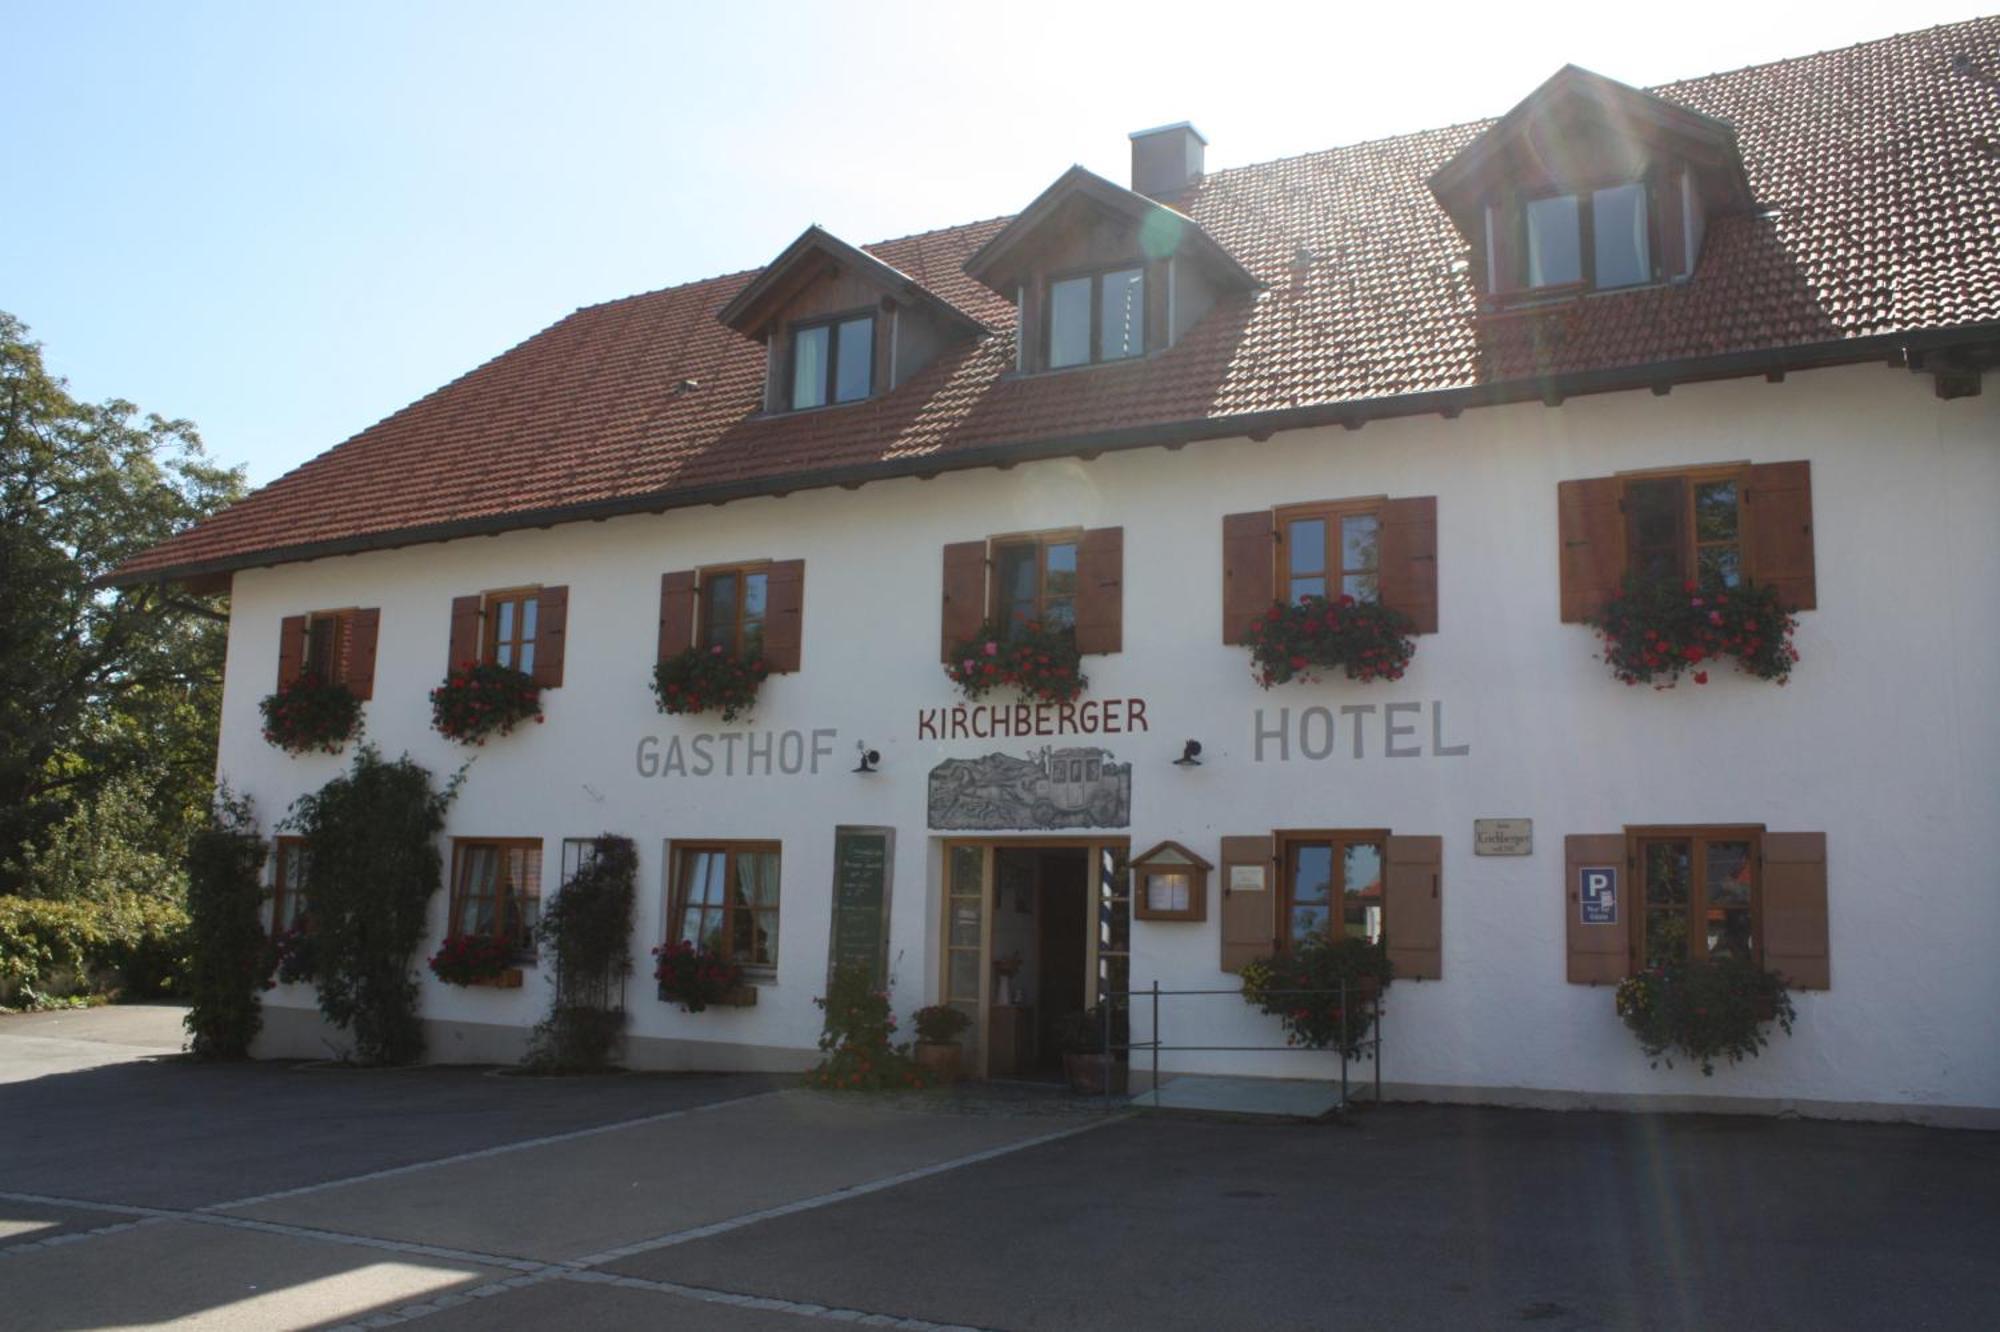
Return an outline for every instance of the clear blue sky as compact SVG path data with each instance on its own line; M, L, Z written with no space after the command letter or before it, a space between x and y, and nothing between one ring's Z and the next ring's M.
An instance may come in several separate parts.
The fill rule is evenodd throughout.
M1073 161L1123 181L1129 130L1189 118L1209 136L1209 166L1230 166L1501 113L1565 60L1641 85L1692 76L1972 17L1979 3L1680 4L1675 33L1662 33L1658 7L1594 4L1387 5L1359 18L1344 4L1063 4L659 3L124 3L0 0L0 83L6 90L11 198L0 216L0 306L25 320L76 392L195 420L214 455L265 482L582 305L761 264L812 221L858 243L1015 211Z

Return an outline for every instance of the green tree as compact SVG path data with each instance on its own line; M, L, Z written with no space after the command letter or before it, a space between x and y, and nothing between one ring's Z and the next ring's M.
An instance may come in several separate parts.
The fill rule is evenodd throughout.
M67 887L47 877L56 860L41 846L58 826L83 815L143 841L138 850L178 865L187 836L203 820L212 779L226 623L218 588L199 594L163 585L111 590L102 581L122 562L238 498L245 491L241 471L210 464L191 423L142 414L129 402L81 403L45 367L40 349L17 319L0 311L0 892L70 892L75 875L65 870ZM135 821L105 807L125 804L113 787L133 779L146 789L149 817Z

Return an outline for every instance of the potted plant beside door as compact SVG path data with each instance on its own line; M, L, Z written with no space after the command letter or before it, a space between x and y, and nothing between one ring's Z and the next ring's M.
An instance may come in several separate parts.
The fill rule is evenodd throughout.
M1062 1054L1065 1074L1074 1093L1090 1095L1125 1092L1127 1085L1127 1067L1118 1059L1118 1052L1129 1044L1129 1023L1122 1010L1115 1010L1111 1022L1110 1041L1113 1053L1106 1055L1105 1007L1100 1004L1089 1009L1071 1012L1056 1020L1054 1031L1055 1042Z
M960 1009L949 1005L939 1004L921 1008L913 1015L918 1037L914 1050L914 1057L918 1065L940 1083L956 1082L962 1075L962 1050L957 1037L970 1026L970 1017Z

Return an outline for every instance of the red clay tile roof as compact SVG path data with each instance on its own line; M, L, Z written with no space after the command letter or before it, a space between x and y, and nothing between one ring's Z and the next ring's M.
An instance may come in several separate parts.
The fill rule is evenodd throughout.
M173 577L458 534L1121 444L1249 433L1302 421L1442 408L1523 395L1552 382L1570 391L1640 382L1674 362L1692 374L1751 370L1757 353L1830 359L1828 343L1879 356L1857 340L2000 323L2000 134L2000 18L1987 18L1653 89L1656 94L1735 125L1760 213L1714 220L1693 281L1580 300L1533 318L1479 318L1465 262L1469 246L1425 187L1426 178L1487 126L1474 123L1210 173L1177 202L1268 287L1219 304L1175 347L1142 361L1062 374L1013 377L1013 308L962 272L964 261L1010 219L1001 218L864 247L999 332L952 354L888 396L853 406L783 417L757 416L764 353L714 318L754 274L726 276L586 308L125 565L118 581Z

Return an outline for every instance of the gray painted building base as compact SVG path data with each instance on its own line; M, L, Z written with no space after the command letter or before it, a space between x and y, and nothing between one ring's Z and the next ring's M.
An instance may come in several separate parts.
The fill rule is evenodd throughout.
M802 1072L817 1062L819 1053L812 1050L627 1035L621 1062L628 1069L645 1071L762 1072ZM526 1052L529 1030L518 1026L423 1019L427 1064L519 1064ZM265 1006L263 1027L252 1049L253 1057L263 1059L344 1060L351 1043L346 1033L328 1024L316 1010Z

